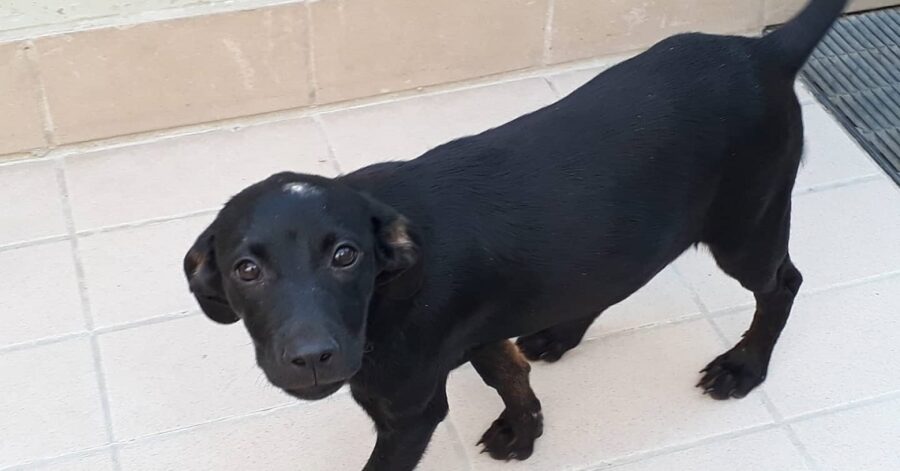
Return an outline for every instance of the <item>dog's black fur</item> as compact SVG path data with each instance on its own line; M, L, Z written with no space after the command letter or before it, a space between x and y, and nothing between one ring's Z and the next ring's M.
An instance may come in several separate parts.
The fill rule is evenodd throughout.
M603 310L627 298L693 244L706 244L722 269L755 294L758 310L742 341L708 365L698 385L715 398L742 397L764 380L771 354L802 280L788 253L791 193L802 152L803 132L800 109L793 87L796 73L844 6L844 0L814 0L800 16L763 39L687 34L666 39L639 56L611 68L559 102L494 129L442 145L411 161L377 164L335 179L288 173L278 174L245 190L230 201L185 257L185 270L202 309L217 322L244 321L254 341L259 364L273 383L299 398L321 399L348 382L353 396L374 420L379 437L365 470L403 471L414 468L448 409L445 386L449 371L468 360L502 398L507 408L483 436L484 449L497 459L528 458L542 429L541 406L528 384L528 364L521 357L554 361L579 343L586 329ZM519 335L518 347L505 340Z

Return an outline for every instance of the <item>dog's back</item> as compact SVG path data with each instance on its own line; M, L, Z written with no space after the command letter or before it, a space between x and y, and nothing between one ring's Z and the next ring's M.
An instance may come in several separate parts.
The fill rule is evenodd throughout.
M817 0L802 14L774 34L761 38L730 37L691 33L668 38L642 54L609 69L562 100L495 129L437 147L416 160L390 167L389 177L349 175L347 181L369 191L429 228L433 243L450 261L448 269L478 265L483 276L504 280L510 310L544 310L553 304L561 320L600 311L633 293L693 243L740 246L746 234L756 232L769 205L785 206L801 159L803 138L799 104L793 90L795 74L845 3L841 0ZM527 326L505 321L510 336L538 326L543 319Z

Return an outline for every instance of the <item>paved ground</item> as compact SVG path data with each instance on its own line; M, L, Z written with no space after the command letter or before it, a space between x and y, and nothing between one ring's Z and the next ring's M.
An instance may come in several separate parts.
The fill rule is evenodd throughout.
M576 71L427 95L317 115L127 145L32 162L0 165L0 262L6 282L0 285L0 470L360 470L373 442L372 426L345 392L318 403L298 403L269 386L253 363L250 341L241 326L216 326L197 312L180 273L181 255L228 195L276 170L291 169L334 175L379 159L407 159L440 142L495 125L558 98L594 72ZM545 409L546 428L533 457L525 463L497 463L479 454L474 442L501 410L500 400L465 366L450 380L451 414L440 428L420 469L433 470L655 470L900 470L900 373L900 193L807 93L802 94L810 144L795 198L793 257L807 280L776 354L767 384L742 401L714 402L694 388L699 369L734 342L749 322L751 297L718 271L705 253L688 253L632 298L608 312L591 330L588 341L558 364L535 367L531 378Z

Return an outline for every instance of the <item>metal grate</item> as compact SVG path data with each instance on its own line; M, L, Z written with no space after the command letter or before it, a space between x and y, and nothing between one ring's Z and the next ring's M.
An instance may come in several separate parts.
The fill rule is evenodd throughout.
M801 74L801 78L821 101L870 155L880 164L896 183L900 186L900 7L849 16L840 19L815 51Z

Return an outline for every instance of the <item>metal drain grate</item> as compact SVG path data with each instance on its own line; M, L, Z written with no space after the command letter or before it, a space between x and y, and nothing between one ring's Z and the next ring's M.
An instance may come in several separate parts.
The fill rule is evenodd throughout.
M815 51L800 76L817 97L838 119L860 144L900 186L900 9L895 8L848 16L840 19Z

